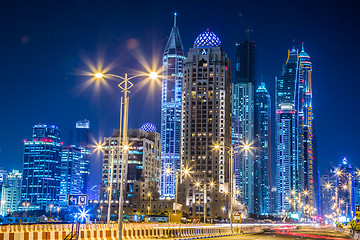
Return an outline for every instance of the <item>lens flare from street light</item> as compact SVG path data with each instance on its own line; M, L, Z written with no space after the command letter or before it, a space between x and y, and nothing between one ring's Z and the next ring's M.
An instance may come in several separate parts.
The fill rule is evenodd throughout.
M104 74L100 72L94 74L95 78L100 79L104 77Z
M129 146L128 145L124 145L123 148L125 150L129 150Z
M168 175L170 175L172 171L171 168L166 168L165 170L165 174Z
M153 72L149 73L150 80L151 79L153 80L158 79L158 77L159 77L157 72Z

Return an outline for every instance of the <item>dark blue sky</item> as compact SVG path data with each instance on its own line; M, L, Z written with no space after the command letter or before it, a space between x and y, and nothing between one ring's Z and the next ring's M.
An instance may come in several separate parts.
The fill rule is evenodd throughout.
M1 22L0 55L1 84L0 89L0 167L7 169L22 168L23 148L22 140L31 138L32 126L37 123L57 124L63 132L64 141L67 142L67 133L77 120L88 118L95 136L108 136L118 126L120 93L115 83L111 83L112 90L102 89L96 92L93 85L82 91L81 85L88 77L78 75L79 71L89 69L83 59L88 58L95 64L100 55L106 64L114 63L113 73L133 73L135 69L144 70L133 55L141 53L150 64L154 58L159 62L173 23L173 11L178 12L178 24L186 53L199 33L207 28L216 33L223 43L223 48L233 60L235 42L245 38L244 29L237 13L242 12L247 22L255 27L251 38L257 43L257 75L263 74L265 82L273 97L275 75L279 73L294 39L298 48L304 41L306 52L311 56L313 63L313 88L315 124L319 165L323 169L347 156L351 164L359 166L360 152L359 106L360 98L359 92L360 84L358 73L360 46L359 42L360 24L359 5L354 1L256 1L108 1L78 0L74 1L8 1L2 4ZM147 87L137 91L136 85L130 100L130 127L136 128L146 121L154 122L160 129L160 87L148 93ZM139 43L136 49L129 50L128 39L136 39Z

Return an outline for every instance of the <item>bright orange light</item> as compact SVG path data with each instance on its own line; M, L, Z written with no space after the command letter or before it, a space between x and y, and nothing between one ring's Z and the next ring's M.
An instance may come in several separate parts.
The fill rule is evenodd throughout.
M220 147L220 145L215 145L214 147L215 149L219 149Z
M196 182L195 185L197 187L201 186L200 185L200 182Z
M250 145L246 144L242 147L246 150L249 150L250 149Z
M103 148L103 146L101 145L97 145L96 148L98 150L102 150Z
M166 168L165 170L165 174L168 175L172 174L171 173L171 168Z
M124 145L123 148L125 150L129 150L129 146L128 145Z
M184 172L184 174L189 174L189 170L187 169L185 169Z

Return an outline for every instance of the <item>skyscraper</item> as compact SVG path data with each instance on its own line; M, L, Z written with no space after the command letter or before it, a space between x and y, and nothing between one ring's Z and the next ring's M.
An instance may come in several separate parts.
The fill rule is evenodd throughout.
M21 201L24 203L29 203L32 209L42 209L51 204L58 203L59 199L60 185L61 150L60 131L57 126L52 125L38 124L33 127L32 141L24 141L24 151L23 174L21 197Z
M278 213L283 213L286 211L296 212L297 210L293 208L289 200L291 197L291 192L293 191L297 193L301 192L303 175L303 164L301 155L302 151L302 144L301 125L299 122L299 112L301 107L300 103L301 92L300 83L301 81L300 68L298 56L298 51L294 49L288 51L288 56L286 62L283 66L281 75L276 77L276 133L277 155L277 209Z
M60 194L59 198L60 204L67 205L68 194L80 194L83 186L82 182L81 173L81 163L83 162L82 158L85 156L82 153L82 149L75 146L64 147L63 145L62 149L61 164L61 175Z
M267 90L263 81L256 91L255 96L255 130L257 142L258 149L257 151L258 153L256 157L255 166L255 212L261 215L267 215L271 213L270 208L270 196L271 186L270 182L271 170L271 100L270 95Z
M161 159L162 163L161 172L161 194L162 198L175 198L175 178L176 172L180 170L180 153L181 143L180 139L181 135L181 94L184 58L184 54L183 47L178 28L176 25L176 12L174 18L174 24L164 51L163 58L163 77L162 86L161 117Z
M300 120L303 138L302 145L303 171L303 189L307 190L309 194L305 199L305 203L312 205L317 205L316 200L316 184L315 182L317 174L317 170L318 169L314 168L316 159L314 158L313 127L313 121L312 98L312 65L310 57L304 50L304 45L302 45L302 50L299 54L301 81L300 85L302 88L301 104L302 106L300 109Z
M207 217L214 218L218 217L227 218L229 213L229 198L224 193L230 191L229 178L229 151L231 144L231 77L230 60L222 49L220 39L212 32L208 30L199 35L190 49L184 65L184 71L182 91L182 133L181 137L182 145L181 164L183 169L189 169L191 177L183 174L179 188L179 199L183 206L183 211L193 218L202 218L205 211ZM214 150L214 145L220 145L219 150Z
M248 40L246 40L236 44L235 81L233 85L232 104L232 144L236 150L234 154L236 189L241 191L241 201L249 207L251 212L254 212L254 162L255 156L253 151L249 151L238 148L246 144L250 145L254 144L254 139L255 135L254 130L254 94L255 72L255 43Z
M83 194L87 194L89 190L89 186L90 166L90 142L91 144L90 137L90 121L85 119L86 120L81 120L76 122L75 135L75 146L79 148L81 151L82 157L80 163L81 187L79 191Z

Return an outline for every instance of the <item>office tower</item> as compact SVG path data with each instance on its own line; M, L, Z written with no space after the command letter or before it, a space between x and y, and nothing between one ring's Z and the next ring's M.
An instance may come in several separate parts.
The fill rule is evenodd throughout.
M312 98L312 65L310 57L304 50L304 46L302 43L302 50L299 54L300 70L300 74L301 78L300 87L302 88L301 105L299 117L300 117L302 141L303 174L303 189L308 191L308 195L305 199L305 203L313 206L317 206L316 198L316 194L317 178L317 169L313 167L317 166L316 165L314 157L313 128L313 121Z
M59 199L60 185L61 151L60 131L57 126L52 125L38 124L33 127L32 141L24 141L24 151L23 176L21 194L21 202L23 203L30 204L28 209L43 209L51 204L58 203Z
M81 149L82 156L80 164L81 186L80 192L83 194L87 194L88 192L89 187L90 167L90 152L91 154L90 145L91 141L90 140L90 121L85 119L86 120L81 120L76 122L75 135L75 146Z
M137 212L141 212L141 214L147 213L147 209L140 204L148 201L148 193L151 193L152 197L158 198L160 189L160 169L161 165L160 148L160 134L156 132L148 132L144 131L148 126L142 126L141 129L129 129L128 134L129 139L128 162L128 167L126 185L124 193L124 207L125 215L133 215ZM104 137L103 169L102 182L100 188L100 205L104 207L102 214L106 216L108 205L108 192L109 182L112 182L112 188L111 213L112 219L116 219L118 215L118 204L120 188L121 170L121 153L118 153L119 130L114 130L112 137ZM151 129L155 128L152 125Z
M60 193L59 200L60 204L65 205L67 204L68 194L81 194L82 185L81 164L84 156L81 149L75 146L62 146L61 167L61 176Z
M222 49L220 39L212 32L208 30L198 36L189 52L184 64L184 70L182 94L182 132L181 136L182 146L181 162L182 168L181 184L179 184L179 201L182 205L183 211L193 218L202 218L205 209L207 218L229 218L229 195L224 193L230 191L229 180L229 151L231 144L231 77L230 60ZM215 145L220 146L218 150L214 150ZM185 170L190 170L188 176Z
M12 170L7 176L6 182L3 186L1 190L1 200L0 215L6 215L13 212L17 211L20 203L20 196L21 188L22 174L17 170Z
M233 91L232 100L232 144L235 150L234 157L235 168L236 188L241 192L240 199L244 203L250 208L250 212L254 212L254 162L255 158L254 151L241 149L245 145L253 145L255 136L254 129L254 97L255 69L255 43L248 40L246 40L236 44L235 81L232 87Z
M271 172L271 100L270 95L262 81L255 94L255 131L257 142L258 147L257 152L258 152L255 163L255 208L254 206L255 212L261 215L268 215L271 213L270 208L270 192L271 184L270 180Z
M321 176L320 180L321 192L320 190L321 201L321 205L319 206L321 209L321 215L324 219L327 216L332 216L335 211L333 207L335 202L336 202L336 176L335 170L334 168L330 168ZM305 203L304 201L305 205L309 205Z
M174 18L174 24L164 51L163 58L163 72L162 89L161 112L161 158L162 162L161 173L161 194L162 198L175 198L175 178L176 172L180 170L181 126L181 94L184 58L184 54L183 47L178 28L176 25L176 12Z
M300 82L298 51L294 49L288 51L288 57L286 62L283 66L281 74L276 77L276 101L275 105L276 109L276 140L277 162L277 212L281 214L289 211L296 212L299 211L293 207L288 199L292 198L291 192L299 193L302 188L302 177L301 144L302 140L299 133L301 131L299 123L299 100L301 95L299 86Z

